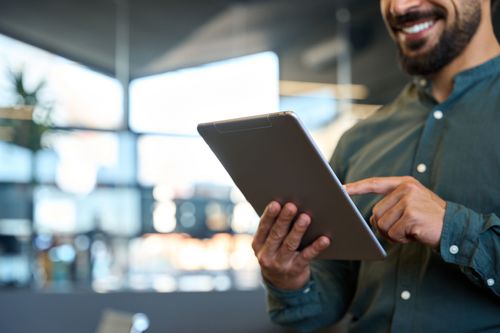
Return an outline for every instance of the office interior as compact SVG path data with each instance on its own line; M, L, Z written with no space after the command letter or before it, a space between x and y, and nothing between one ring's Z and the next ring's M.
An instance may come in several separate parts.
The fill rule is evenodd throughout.
M398 69L395 47L386 32L376 0L205 0L136 0L0 0L0 332L96 332L100 333L157 332L292 332L272 324L266 313L265 296L258 265L250 245L260 219L195 129L197 123L281 111L294 111L307 127L325 158L329 158L343 132L394 98L410 78ZM343 327L333 327L320 332L341 332ZM499 11L493 21L500 32Z

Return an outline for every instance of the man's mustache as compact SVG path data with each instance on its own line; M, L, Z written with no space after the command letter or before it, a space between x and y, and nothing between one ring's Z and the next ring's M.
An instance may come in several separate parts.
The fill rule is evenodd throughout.
M445 10L436 6L434 9L426 11L412 11L402 15L395 16L389 13L387 19L390 26L394 29L399 30L403 28L406 24L418 21L429 19L437 19L446 18L447 14Z

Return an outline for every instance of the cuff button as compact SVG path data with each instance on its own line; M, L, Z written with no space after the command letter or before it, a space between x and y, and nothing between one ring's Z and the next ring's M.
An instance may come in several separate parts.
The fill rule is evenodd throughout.
M456 255L459 251L459 247L455 245L451 245L453 246L450 246L449 251L451 254Z

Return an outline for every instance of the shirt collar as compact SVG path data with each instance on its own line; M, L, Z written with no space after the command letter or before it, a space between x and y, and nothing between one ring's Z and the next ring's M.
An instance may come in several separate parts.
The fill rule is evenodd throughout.
M475 67L468 69L457 74L454 79L456 85L457 84L475 82L484 78L491 75L496 75L500 74L500 55L499 55Z
M471 84L481 80L487 76L496 75L500 75L500 55L499 55L475 67L463 71L457 74L454 78L454 84L453 93L461 91L467 88ZM434 101L432 94L431 82L425 78L417 75L413 80L420 94Z

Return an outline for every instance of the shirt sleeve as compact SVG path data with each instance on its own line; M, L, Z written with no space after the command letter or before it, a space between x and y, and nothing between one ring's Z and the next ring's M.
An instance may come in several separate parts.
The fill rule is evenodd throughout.
M329 326L340 320L346 313L354 294L359 265L355 262L345 261L319 260L313 262L311 266L311 279L301 290L289 291L279 289L265 282L268 293L268 310L272 321L283 326L289 326L304 332L309 332L320 328Z
M462 271L470 280L476 284L489 289L493 293L500 297L500 218L494 214L481 214L459 204L448 201L446 210L440 246L440 252L442 257L446 262L460 265Z

